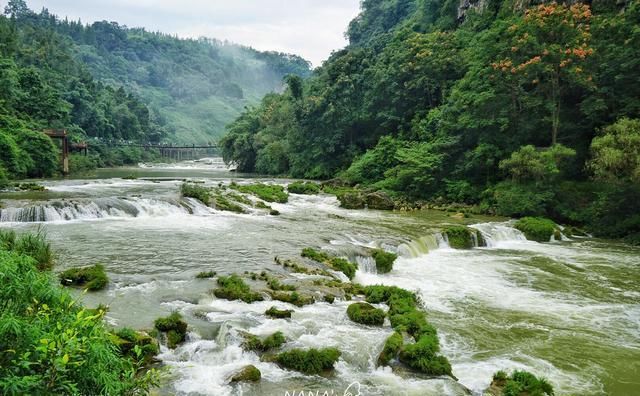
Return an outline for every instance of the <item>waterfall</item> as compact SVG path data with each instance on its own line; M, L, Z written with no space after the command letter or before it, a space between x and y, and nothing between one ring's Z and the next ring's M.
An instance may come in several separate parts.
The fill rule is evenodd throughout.
M520 231L512 227L511 223L507 222L508 223L482 223L469 226L479 231L482 235L486 243L487 247L495 247L499 242L518 241L525 241L527 240L524 234Z
M418 257L436 249L449 247L445 237L440 233L434 233L419 238L406 243L401 244L398 248L398 254L405 257Z
M356 262L358 265L358 269L363 272L366 273L377 274L377 269L375 260L371 257L367 257L358 255L356 258Z
M211 213L206 206L197 201L188 199L183 201L136 198L100 198L92 201L86 200L69 200L49 201L45 203L30 206L5 208L0 210L0 222L48 222L110 218L160 217L178 214L191 214L202 215Z

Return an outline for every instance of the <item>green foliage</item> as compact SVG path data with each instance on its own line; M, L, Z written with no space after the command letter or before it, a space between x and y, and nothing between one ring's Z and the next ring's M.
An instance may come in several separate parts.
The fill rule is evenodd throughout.
M282 284L278 279L272 278L267 282L270 289L276 291L294 291L297 289L295 285Z
M374 307L367 303L360 302L349 305L347 310L347 314L349 319L357 323L374 326L382 326L386 315L384 311L380 309Z
M128 357L121 355L105 327L102 318L105 311L94 313L84 309L67 293L53 283L51 274L39 271L33 257L8 250L4 246L0 250L0 299L3 303L0 312L0 350L4 351L0 356L0 393L8 395L31 394L139 394L146 393L157 383L158 377L155 371L140 372L141 366Z
M437 355L439 348L436 336L424 335L416 343L404 345L399 354L399 360L412 368L424 373L431 375L451 375L451 366L446 357Z
M30 233L23 234L16 238L12 244L11 248L18 254L26 255L33 258L35 260L37 268L42 271L49 270L53 267L55 255L50 244L46 239L46 235L40 231L36 234ZM10 234L9 236L1 239L11 238Z
M218 278L217 283L220 287L214 290L214 295L219 298L230 300L241 300L247 303L251 303L257 301L262 301L263 297L258 293L252 292L249 286L238 276L234 274L228 277L222 276Z
M445 228L444 232L447 238L450 247L456 249L470 249L474 247L472 231L468 228L464 226L453 226Z
M181 315L177 312L173 312L170 316L156 319L154 325L158 331L166 333L167 337L167 344L169 348L174 349L181 343L185 341L187 332L188 324L183 320Z
M557 229L556 224L551 220L543 218L526 217L519 220L514 226L517 229L523 232L527 238L527 239L539 242L549 242Z
M327 348L319 350L315 349L306 350L295 349L277 354L274 360L283 367L301 372L308 375L315 374L320 374L333 369L341 354L339 350L335 348Z
M292 310L279 310L275 307L270 307L265 313L265 315L269 316L269 317L278 319L291 318Z
M196 199L206 205L210 204L211 196L211 192L208 188L192 183L183 183L181 186L181 193L184 197L188 197Z
M104 289L108 283L108 278L105 272L104 266L101 263L90 267L74 268L66 270L59 275L60 282L62 285L69 286L71 285L78 286L90 291L96 291Z
M513 180L519 182L548 182L554 180L560 173L560 165L563 160L575 156L575 150L569 149L559 144L557 144L546 150L537 150L533 145L524 146L519 150L512 153L511 157L500 162L500 169L504 170L509 173Z
M593 172L596 178L604 180L627 181L634 183L640 183L640 119L634 119L622 118L615 123L603 129L602 133L593 139L591 146L592 158L588 165Z
M376 263L377 272L382 274L390 272L393 268L393 264L397 258L396 254L391 252L387 252L381 249L376 249L372 251L372 256Z
M544 215L553 198L553 192L539 187L534 184L522 184L510 182L501 182L490 192L493 195L491 200L494 204L497 213L506 216L517 216Z
M299 181L291 183L287 186L288 193L299 194L312 195L320 193L320 187L317 183L309 182L304 182Z
M398 332L394 332L385 342L383 349L380 354L377 361L377 366L385 366L393 359L397 356L403 345L404 341L402 334Z
M306 248L302 250L301 256L312 260L318 262L323 263L329 266L333 269L337 271L343 272L350 280L354 278L357 270L357 264L352 263L345 259L331 256L323 252L318 251L311 248Z
M532 396L553 396L554 394L553 387L543 378L539 378L529 372L516 370L509 376L503 371L496 372L493 377L492 387L500 389L503 396L523 396L527 395Z
M314 297L302 295L294 291L290 293L286 292L276 292L272 293L272 298L275 300L285 302L301 307L305 305L309 305L314 303L316 301L312 298Z
M270 184L256 183L257 184L243 185L239 185L235 184L231 186L233 188L243 193L252 194L265 201L269 202L286 203L288 200L288 194L284 191L284 187L282 186Z
M280 348L286 341L283 332L277 332L263 339L260 338L252 334L245 334L243 335L245 339L242 345L244 349L251 351L261 352L265 352L274 349Z
M218 274L214 271L204 271L206 272L201 272L196 275L196 279L209 279L213 278Z

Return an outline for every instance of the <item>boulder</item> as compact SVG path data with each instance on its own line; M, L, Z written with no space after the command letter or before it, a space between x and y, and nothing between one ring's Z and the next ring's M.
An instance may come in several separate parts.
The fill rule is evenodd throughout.
M395 207L395 203L388 194L381 191L370 193L365 196L365 202L369 209L384 210L393 210Z
M252 365L248 365L235 373L231 376L230 382L258 382L261 378L261 373L259 369Z

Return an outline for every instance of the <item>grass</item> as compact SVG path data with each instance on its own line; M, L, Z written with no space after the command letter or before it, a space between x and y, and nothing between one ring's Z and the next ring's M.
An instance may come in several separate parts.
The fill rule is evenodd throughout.
M312 248L306 248L302 250L301 257L308 258L314 261L326 264L335 270L343 273L351 280L354 278L357 270L357 264L352 263L345 259L331 256L323 252L318 251Z
M204 271L206 272L201 272L196 275L196 279L209 279L213 278L218 274L214 271Z
M276 292L272 293L272 298L275 300L289 303L299 307L312 304L316 301L312 297L308 296L304 296L294 291L290 293L286 292Z
M367 303L361 302L350 304L347 310L347 314L349 319L357 323L374 326L382 326L386 315L384 311L380 309L376 308L371 305Z
M381 249L376 249L372 252L372 256L376 263L377 272L382 274L390 272L393 268L393 264L397 258L397 256L395 253L387 252Z
M286 368L301 372L308 375L315 374L320 374L333 369L341 354L339 350L335 348L327 348L319 350L315 349L305 350L295 349L277 354L275 360L278 364Z
M292 310L279 310L275 307L270 307L265 313L265 315L269 317L278 319L291 318Z
M218 192L211 196L211 206L217 210L233 212L234 213L246 213L243 207L230 199L231 195L224 195Z
M193 183L183 183L181 187L181 193L183 197L187 197L196 199L206 205L209 205L211 198L211 193L210 189L204 187Z
M546 379L537 377L529 372L523 371L515 371L510 377L503 371L498 371L493 377L492 387L501 390L503 396L550 396L554 395L554 391L552 385L548 383Z
M155 319L154 326L160 332L166 333L167 337L167 344L170 349L174 349L186 339L188 325L182 318L182 317L178 312L174 312L167 317Z
M473 237L471 231L467 227L463 226L450 226L442 232L446 235L450 247L456 249L470 249L474 247Z
M289 193L297 194L310 195L314 195L320 193L320 187L317 183L309 182L296 181L288 185L287 189Z
M39 230L37 233L28 233L20 235L16 234L14 230L0 230L0 248L7 250L12 250L19 254L25 255L30 257L36 261L36 265L39 270L44 271L52 269L54 264L55 255L48 241L44 232Z
M259 183L246 185L240 185L232 183L230 187L240 192L254 195L263 200L268 202L287 203L288 201L288 194L282 186L276 185Z
M59 275L60 283L66 286L78 286L90 291L98 291L104 289L108 284L108 278L105 272L104 266L101 264L97 264L89 267L73 268L69 269L63 272Z
M240 300L248 303L252 303L256 301L262 301L263 297L258 293L252 292L249 286L238 276L236 274L226 277L219 277L217 282L220 287L214 290L214 295L219 298L230 300Z
M389 362L397 356L403 345L404 341L402 334L398 332L394 332L385 342L383 349L378 358L377 365L382 366L388 365Z
M257 352L265 352L274 349L280 348L286 341L283 333L279 331L261 340L258 336L248 333L243 335L245 339L242 345L245 350Z
M556 224L552 221L548 219L537 217L526 217L519 220L514 227L524 233L527 239L538 242L549 242L552 236L555 232L557 228Z
M270 279L269 279L267 283L270 289L276 291L294 291L297 289L295 285L282 284L278 279L272 278Z

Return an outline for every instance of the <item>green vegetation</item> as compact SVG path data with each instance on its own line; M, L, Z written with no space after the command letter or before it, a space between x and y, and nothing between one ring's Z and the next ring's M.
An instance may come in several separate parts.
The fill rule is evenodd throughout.
M336 257L333 257L323 252L321 252L311 248L306 248L302 250L301 256L312 260L317 262L326 264L333 269L337 271L343 272L350 280L354 278L357 270L357 265L348 261L348 260Z
M393 268L394 263L397 258L396 254L391 252L387 252L381 249L376 249L372 252L372 256L376 263L377 272L381 274L390 272Z
M261 373L254 365L249 365L244 368L240 371L232 376L230 380L232 382L255 382L260 381L261 377Z
M4 302L0 313L0 371L0 393L7 395L37 394L145 394L157 383L158 375L155 370L143 371L140 347L134 350L135 358L120 353L103 321L104 311L87 311L63 289L54 285L52 273L38 269L38 261L26 252L18 253L13 246L7 246L5 233L0 239L0 301Z
M515 224L515 228L523 232L527 239L539 242L549 242L551 238L557 230L556 224L551 220L542 218L526 217L521 219Z
M472 231L468 228L464 226L452 226L445 229L443 233L446 235L450 247L456 249L470 249L474 247L474 243Z
M281 353L275 356L275 361L280 365L286 368L298 371L307 374L320 374L333 369L341 354L339 350L335 348L327 348L319 350L315 349L306 350L295 349Z
M261 340L259 337L252 334L243 334L245 340L242 345L244 349L251 351L260 352L265 352L274 349L280 348L286 341L286 340L282 332L277 332Z
M344 208L373 208L365 195L375 190L386 194L395 201L475 205L486 213L517 217L547 217L559 223L579 226L596 235L640 240L640 189L638 175L640 108L640 68L628 59L640 59L640 0L627 0L622 8L613 2L591 3L480 2L458 7L454 3L412 0L367 0L348 30L349 46L335 53L307 79L287 78L287 88L283 94L266 96L259 107L248 109L229 126L221 144L224 160L237 164L241 171L331 180ZM361 193L348 190L357 185Z
M112 340L116 346L117 345L120 352L123 356L128 356L134 359L141 359L146 364L152 363L155 357L159 352L159 348L157 340L145 333L127 328L122 328L113 334Z
M298 194L313 195L320 193L320 187L317 183L309 182L304 182L298 181L292 183L287 186L288 193Z
M500 371L494 374L490 390L495 392L496 396L554 396L553 388L545 379L539 378L528 372L524 371L516 371L509 377L504 371Z
M418 300L414 293L394 286L367 286L365 290L366 300L371 303L386 303L390 306L388 313L392 327L398 332L406 332L417 341L412 344L404 344L399 353L399 360L409 367L429 375L447 375L452 376L451 366L446 357L439 355L439 344L436 329L426 321L425 314L418 309Z
M314 303L315 301L313 297L302 295L294 291L290 293L284 292L276 292L272 293L273 300L285 302L301 307L305 305L309 305Z
M292 285L284 284L280 283L280 281L274 278L270 278L267 283L270 289L276 291L294 291L297 289L296 286Z
M288 200L288 194L282 186L270 184L257 183L255 184L244 185L232 184L230 187L244 193L252 194L265 201L269 202L286 203Z
M261 294L251 291L250 287L238 276L234 274L228 277L222 276L218 278L217 283L220 287L214 290L214 295L219 298L230 300L241 300L247 303L251 303L257 301L262 301L263 299Z
M181 186L181 193L183 197L187 197L196 199L206 205L209 205L211 198L211 190L207 188L194 183L183 183Z
M291 318L292 310L279 310L275 307L271 307L264 313L269 317L279 319Z
M78 286L90 291L96 291L104 289L108 284L108 278L105 272L104 266L101 264L97 264L93 266L80 268L73 268L66 270L59 275L60 281L61 284L67 286Z
M173 312L170 316L156 319L154 323L155 329L166 334L168 348L174 349L181 343L185 341L186 337L188 324L183 320L181 315L177 312Z
M386 315L384 311L380 309L376 308L371 305L367 303L361 302L350 304L347 310L347 314L349 319L357 323L374 326L382 326Z
M404 341L402 334L398 332L394 332L385 342L383 349L378 358L377 363L378 366L385 366L393 359L397 356L403 345Z
M18 254L29 256L35 260L37 268L42 271L51 269L54 264L54 253L49 243L46 239L46 235L40 231L34 234L29 233L18 235L12 230L0 230L0 247L8 250L12 250Z
M196 275L196 279L209 279L213 278L218 274L214 271L204 271L206 272L201 272Z

